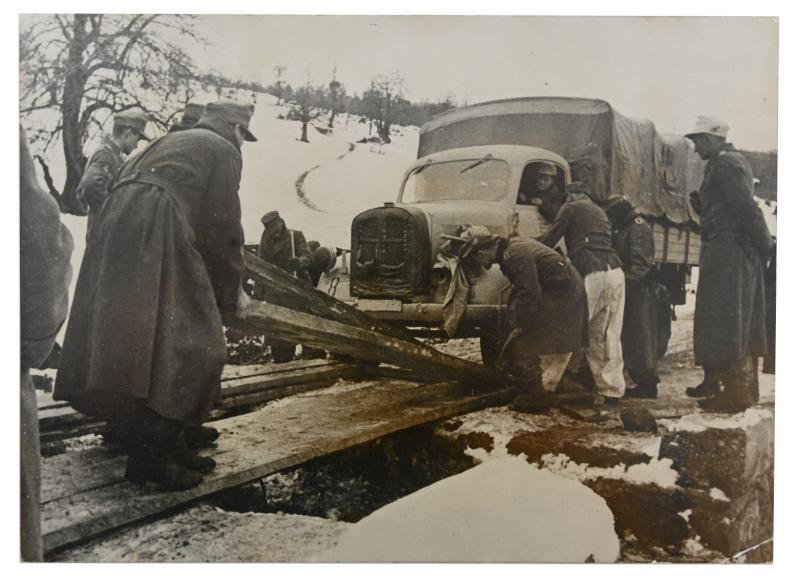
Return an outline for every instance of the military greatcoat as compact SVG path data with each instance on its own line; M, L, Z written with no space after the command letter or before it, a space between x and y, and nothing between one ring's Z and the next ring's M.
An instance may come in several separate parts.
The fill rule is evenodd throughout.
M708 161L700 194L701 238L702 243L694 325L694 345L695 359L698 364L719 364L766 354L766 346L763 259L769 252L771 240L763 215L753 197L753 176L745 157L728 147Z
M125 167L98 217L84 256L64 342L54 397L69 401L78 411L108 419L134 402L142 402L163 417L193 424L202 420L218 390L226 351L221 314L235 312L244 266L240 203L238 193L242 161L233 130L223 119L208 118L189 130L171 133L155 141Z

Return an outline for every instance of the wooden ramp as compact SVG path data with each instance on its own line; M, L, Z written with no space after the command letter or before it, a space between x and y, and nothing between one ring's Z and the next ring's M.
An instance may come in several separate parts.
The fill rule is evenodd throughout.
M309 390L328 386L340 378L353 378L366 373L365 366L322 359L292 361L287 363L240 366L226 365L221 380L221 396L218 407L222 409L238 408L257 404ZM52 396L48 395L39 404L39 424L42 443L46 443L98 432L105 428L105 423L74 411L67 402L52 401Z
M512 394L508 388L477 390L455 382L421 383L402 380L383 379L378 381L341 383L274 402L257 411L215 422L222 434L217 446L204 452L217 460L217 468L191 491L164 493L152 485L140 486L122 480L125 457L103 448L65 454L42 460L42 530L46 554L140 521L144 521L216 492L255 480L280 470L408 428L506 402Z

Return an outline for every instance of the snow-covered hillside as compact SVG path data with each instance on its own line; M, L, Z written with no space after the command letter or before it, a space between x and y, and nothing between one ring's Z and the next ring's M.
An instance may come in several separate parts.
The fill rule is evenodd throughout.
M262 95L250 125L259 141L243 145L243 168L240 192L242 219L246 242L258 243L263 228L259 218L268 211L278 210L290 228L302 230L308 240L315 239L328 246L349 247L350 223L357 213L395 199L403 172L416 157L418 130L414 128L397 128L392 131L392 144L355 143L368 135L369 125L349 115L339 115L332 130L325 134L309 126L309 143L300 142L300 122L278 118L288 113L288 106L277 106L273 97ZM63 215L63 221L73 235L75 246L72 257L73 277L70 293L71 301L85 247L86 217ZM63 159L59 146L53 146L49 155L57 186L63 182ZM325 128L328 119L319 118L318 125ZM300 192L297 183L301 178Z

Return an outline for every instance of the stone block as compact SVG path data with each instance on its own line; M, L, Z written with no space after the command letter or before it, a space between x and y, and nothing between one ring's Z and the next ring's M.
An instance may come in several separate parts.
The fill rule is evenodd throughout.
M642 545L653 545L666 548L680 548L690 533L686 519L680 514L688 507L684 491L678 488L663 488L653 484L637 484L617 479L601 478L583 482L589 487L605 499L615 518L615 530L621 539L633 535Z

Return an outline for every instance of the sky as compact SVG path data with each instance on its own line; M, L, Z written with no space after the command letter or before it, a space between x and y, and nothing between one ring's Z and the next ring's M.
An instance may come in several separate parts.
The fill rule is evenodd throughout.
M314 83L328 83L333 71L350 92L364 90L374 76L398 74L404 79L405 97L413 100L438 100L453 95L457 104L524 96L569 96L605 99L625 116L650 118L661 133L689 132L698 114L716 116L730 125L729 139L742 148L760 150L777 149L778 20L764 17L573 17L491 16L204 16L199 17L199 27L210 46L194 51L198 64L243 79L273 83L275 65L286 66L285 80L296 86L310 77Z

